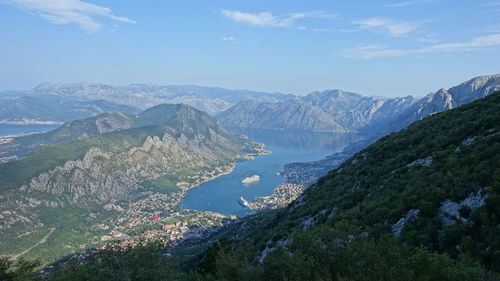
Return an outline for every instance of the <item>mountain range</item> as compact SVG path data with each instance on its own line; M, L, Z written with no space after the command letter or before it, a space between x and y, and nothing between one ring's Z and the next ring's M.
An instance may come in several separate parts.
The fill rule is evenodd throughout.
M133 114L140 112L140 109L132 105L124 105L114 103L100 99L90 100L86 100L79 98L58 96L49 94L39 93L15 92L4 92L0 93L0 122L4 122L33 123L46 121L60 123L92 116L106 112L123 112Z
M187 104L218 117L225 126L233 127L330 132L357 132L381 136L400 129L430 114L461 105L486 95L500 88L499 75L477 77L447 90L443 89L419 99L410 96L394 98L370 97L340 90L330 90L319 92L313 92L305 96L295 96L290 94L270 93L188 85L181 86L177 85L164 86L152 84L131 84L127 86L111 86L102 84L84 83L65 84L61 83L42 83L29 91L19 92L11 91L0 93L0 119L5 122L14 121L51 121L62 122L89 117L106 112L121 112L133 114L149 107L164 103L180 103Z
M318 132L346 132L346 129L319 107L308 103L298 97L294 97L288 101L273 103L263 103L252 100L243 101L235 105L229 109L217 115L217 118L223 122L225 126L234 127L240 127L266 129L291 130L320 131Z
M0 164L0 247L3 254L15 254L26 248L30 240L33 244L44 235L52 235L44 248L39 246L36 254L47 260L72 252L80 245L91 242L102 243L96 233L103 230L102 222L116 227L127 218L128 228L141 227L149 222L150 215L171 213L188 188L226 172L230 171L235 162L244 160L261 151L261 146L253 141L231 134L209 115L186 105L165 105L149 108L136 115L129 115L122 113L107 113L86 119L69 122L52 132L13 138L10 143L2 144L3 151L13 150L25 154L17 160ZM121 221L116 220L122 215Z
M500 89L500 74L487 76L482 76L474 78L448 90L442 89L421 99L416 99L411 96L399 98L388 98L366 97L354 93L337 90L318 92L313 92L303 97L296 97L287 101L275 103L250 101L250 100L243 101L217 115L223 125L230 127L243 127L273 129L288 129L292 128L297 130L331 132L358 132L368 135L374 134L379 137L406 127L413 122L431 114L456 107L487 95Z
M42 122L59 123L90 117L107 112L121 112L131 114L135 114L147 108L165 103L176 104L180 103L187 104L213 115L226 109L240 101L247 99L269 102L276 102L286 100L294 96L277 93L269 93L241 90L232 90L221 88L190 85L177 85L163 86L151 84L131 84L127 86L111 86L102 84L82 83L65 84L61 83L43 83L28 91L10 91L0 92L0 122L22 124L34 124Z
M500 90L500 74L494 75L480 76L469 80L457 86L451 88L447 90L443 88L434 93L431 93L421 99L406 110L402 112L381 128L380 132L376 132L378 137L385 135L388 133L402 129L414 122L432 114L443 111L455 108L468 103L477 99L482 98L496 91Z
M163 103L170 103L174 104L181 103L190 105L200 110L213 115L226 109L238 102L247 99L253 99L265 102L275 102L287 100L293 96L277 93L270 93L242 90L232 90L214 87L205 87L193 85L176 85L164 86L152 84L131 84L127 86L111 86L102 84L82 83L67 84L59 83L44 83L33 88L30 92L34 94L49 94L61 97L68 97L79 98L87 100L96 100L100 99L117 104L137 107L141 109L145 109Z
M323 159L310 162L303 162L289 163L285 165L283 174L286 182L290 183L308 185L313 183L340 164L355 153L373 143L380 138L393 132L401 130L414 122L433 114L448 110L486 96L490 94L494 91L500 90L500 75L483 76L476 77L448 90L441 89L435 93L431 93L408 106L404 106L404 109L391 116L389 115L381 122L375 122L361 129L363 136L361 140L351 144L346 147L343 152L330 155Z

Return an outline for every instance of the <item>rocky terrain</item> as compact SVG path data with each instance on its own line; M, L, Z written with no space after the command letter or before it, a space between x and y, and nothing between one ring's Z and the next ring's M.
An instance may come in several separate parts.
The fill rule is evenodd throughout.
M360 131L373 130L398 114L404 111L416 101L412 96L392 98L386 98L366 97L361 95L340 90L331 90L333 91L314 92L309 94L304 97L304 101L311 104L319 107L330 115L332 119L339 123L345 128L355 131Z
M241 102L216 116L225 126L236 127L287 130L301 130L323 132L347 132L348 130L333 119L325 112L320 107L307 103L298 96L288 101L276 103L263 103L251 100Z
M207 114L186 105L160 105L133 116L122 114L110 114L69 123L59 130L69 132L65 141L61 139L54 144L42 146L16 161L0 164L0 235L2 254L13 254L29 242L34 241L47 229L58 228L47 242L57 245L80 243L87 244L87 239L96 235L85 230L88 224L95 225L105 224L122 233L149 224L149 217L159 212L172 213L187 189L230 171L236 161L242 161L264 151L261 145L233 135L221 127L219 123ZM48 132L37 137L51 139L61 133ZM68 233L81 233L69 241L63 237ZM65 251L57 250L68 254L75 246L68 246Z
M441 89L434 93L431 93L421 99L399 115L394 118L379 130L376 134L377 137L396 131L406 127L412 123L425 117L435 113L447 110L452 109L488 95L500 89L500 74L494 75L480 76L469 80L457 86L447 89Z
M295 130L325 132L344 132L373 131L396 115L402 112L416 101L413 97L387 99L361 96L361 95L340 90L331 90L333 91L314 92L302 97L296 97L287 101L276 103L266 103L254 101L244 101L217 115L219 119L225 126L255 128L287 130L291 129Z
M217 116L225 126L272 129L290 129L308 131L333 132L357 132L378 137L397 131L420 119L431 114L451 109L487 95L500 88L500 74L487 76L481 76L472 79L448 90L442 89L419 100L411 96L394 98L388 98L366 97L361 95L340 90L332 90L320 92L313 92L303 97L296 97L287 101L275 103L252 101L244 101L239 103L219 114Z

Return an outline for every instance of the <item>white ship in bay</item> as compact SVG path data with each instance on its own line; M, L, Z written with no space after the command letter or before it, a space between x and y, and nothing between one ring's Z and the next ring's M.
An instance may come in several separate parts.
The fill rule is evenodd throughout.
M252 175L254 176L247 177L242 180L241 183L245 185L251 185L256 183L260 181L260 176L256 175Z

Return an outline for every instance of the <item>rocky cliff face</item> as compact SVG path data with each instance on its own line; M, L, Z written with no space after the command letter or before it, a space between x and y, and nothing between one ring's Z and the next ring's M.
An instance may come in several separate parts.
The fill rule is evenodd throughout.
M462 105L470 102L476 99L484 97L496 91L500 90L500 74L480 76L467 81L457 86L453 87L448 90L453 97L457 105Z
M323 111L320 107L307 103L300 98L296 97L287 102L273 103L260 103L256 101L250 100L242 102L222 113L218 117L225 126L238 127L269 129L304 130L323 132L346 132L348 130L331 118L329 114Z
M190 139L181 133L180 138L175 138L166 133L162 138L155 136L148 136L142 145L138 147L132 147L120 153L111 153L95 147L88 150L83 159L68 161L31 179L30 183L20 188L28 192L37 191L60 196L71 204L84 207L96 203L102 203L112 200L118 200L129 192L138 188L140 183L147 180L153 180L166 174L177 175L181 170L192 169L206 166L217 165L217 158L231 157L221 152L211 152L212 142L202 135L197 135Z
M314 92L304 97L305 101L319 107L329 114L336 121L349 130L363 130L368 128L373 129L386 121L386 120L403 111L413 104L417 101L411 96L401 98L385 99L370 97L365 97L358 94L346 92L339 90L332 90L334 91Z
M495 75L479 76L465 82L449 89L441 89L435 93L431 93L420 100L408 108L400 114L392 118L375 136L379 137L392 132L397 131L409 125L414 122L432 114L452 109L471 102L475 100L486 96L500 89L500 74Z
M339 90L314 92L304 97L296 97L286 102L274 103L261 103L254 101L244 101L230 108L217 116L225 126L273 129L290 129L308 131L333 132L344 132L374 129L378 127L394 115L403 111L416 101L411 97L390 99L379 99L371 97L364 97L360 95Z

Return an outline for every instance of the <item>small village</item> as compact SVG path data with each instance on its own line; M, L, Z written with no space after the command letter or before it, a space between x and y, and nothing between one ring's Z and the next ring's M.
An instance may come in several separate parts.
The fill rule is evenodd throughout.
M214 212L205 212L182 208L178 206L188 190L202 183L231 172L235 164L224 165L187 179L193 183L183 181L176 184L178 191L167 194L153 191L146 191L138 193L135 197L140 198L134 202L121 205L117 203L109 203L103 206L103 212L116 215L104 222L96 224L92 227L93 231L97 236L93 244L98 245L101 249L110 247L116 249L132 248L140 244L152 242L174 245L183 239L201 236L216 229L226 223L237 219L236 216L227 216ZM89 248L89 244L81 244L80 249Z
M117 250L122 250L135 247L138 245L154 242L166 245L170 245L174 246L184 239L200 237L208 233L217 229L223 225L237 219L235 216L226 216L213 212L203 212L191 210L180 210L182 211L172 213L169 217L151 216L148 218L149 222L147 225L142 225L140 233L137 229L127 229L123 227L117 227L114 229L108 228L105 230L110 230L107 235L100 236L101 242L105 242L99 249L111 248ZM135 235L130 235L133 233L138 233Z
M257 211L280 208L284 207L290 203L298 197L303 191L305 187L303 185L286 183L280 185L276 188L271 196L257 197L254 201L250 202L244 199L245 198L240 198L240 203L244 206L252 210Z

